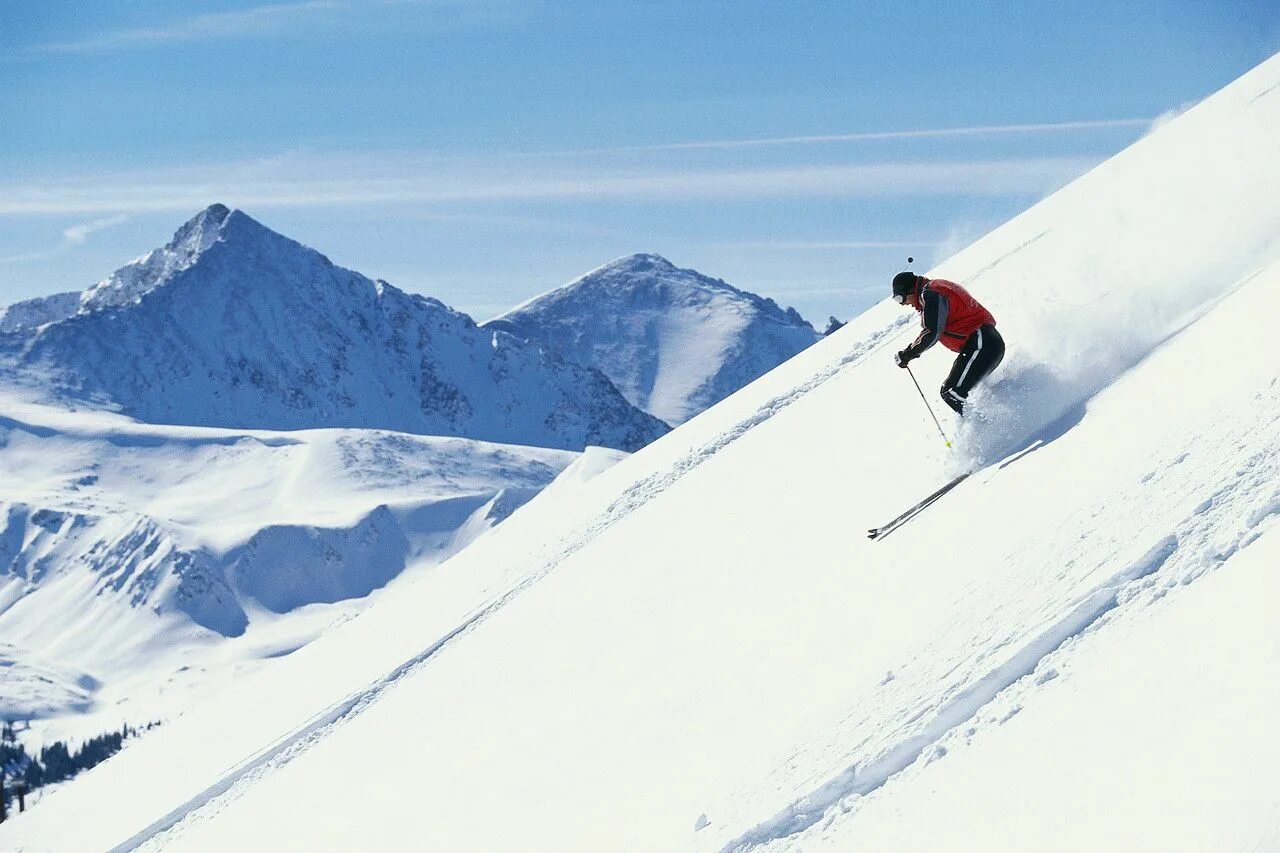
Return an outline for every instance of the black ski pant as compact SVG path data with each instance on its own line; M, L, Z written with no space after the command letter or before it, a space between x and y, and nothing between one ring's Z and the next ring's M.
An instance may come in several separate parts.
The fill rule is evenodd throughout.
M980 381L1000 364L1005 352L1005 343L994 325L988 324L980 327L970 335L958 355L949 374L940 391L943 401L958 412L962 412L964 403L969 393Z

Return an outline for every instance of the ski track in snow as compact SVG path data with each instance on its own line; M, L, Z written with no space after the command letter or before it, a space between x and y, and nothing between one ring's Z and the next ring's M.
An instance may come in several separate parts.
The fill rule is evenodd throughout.
M236 796L232 790L242 783L248 783L299 755L323 738L332 727L360 713L373 703L383 691L415 672L453 640L469 631L516 596L528 585L523 583L472 615L421 653L403 664L365 690L350 696L315 717L299 728L227 771L219 781L124 842L110 849L114 853L135 850L149 842L156 842L156 849L163 845L163 835L198 810L226 795Z
M967 285L971 285L981 276L997 267L1009 258L1032 246L1049 233L1049 229L1045 229L999 256L971 274L956 277L964 280Z
M1280 88L1280 82L1267 88L1252 98L1248 103L1251 105L1267 95L1270 94Z
M612 526L656 497L713 456L835 376L892 342L913 318L902 317L870 335L858 345L815 373L809 380L772 399L732 427L687 454L668 469L637 481L586 525L549 560L471 614L466 619L422 651L364 689L337 702L307 722L226 771L219 780L122 843L111 848L112 853L163 848L166 834L177 831L184 820L199 819L199 811L209 808L216 814L220 803L238 798L255 780L299 756L321 740L337 726L369 709L386 691L427 664L459 638L466 635L553 571L556 567Z
M1001 724L1016 714L1029 694L1058 676L1077 639L1101 629L1112 620L1161 602L1171 591L1192 584L1258 538L1280 513L1280 457L1272 449L1280 439L1280 418L1252 431L1249 444L1260 447L1246 461L1224 465L1211 495L1196 505L1174 531L1100 585L1079 598L999 664L959 690L947 693L932 711L920 711L911 720L930 718L918 730L869 760L857 762L721 847L721 853L734 853L798 840L807 830L827 828L839 818L853 817L860 799L893 782L895 776L946 755L945 743L964 722ZM1010 709L981 720L983 710L996 703ZM1182 463L1190 454L1184 452L1164 466L1170 469ZM1244 436L1229 437L1244 449Z

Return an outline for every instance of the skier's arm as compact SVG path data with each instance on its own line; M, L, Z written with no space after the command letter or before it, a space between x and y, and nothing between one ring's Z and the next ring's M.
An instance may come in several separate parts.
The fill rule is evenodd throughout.
M922 330L916 340L902 352L909 360L917 357L937 343L945 326L949 307L945 295L926 289L923 295Z

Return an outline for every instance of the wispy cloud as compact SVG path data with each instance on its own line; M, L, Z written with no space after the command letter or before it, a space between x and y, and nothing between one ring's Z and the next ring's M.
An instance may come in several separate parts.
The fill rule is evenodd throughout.
M387 162L379 168L372 161L293 163L286 174L245 180L243 166L185 170L187 181L173 175L59 181L50 185L0 186L0 214L80 214L188 210L219 200L247 208L342 206L411 203L539 202L613 200L713 201L816 197L883 197L957 195L1044 195L1091 168L1101 158L1047 157L999 160L899 162L745 168L689 168L641 171L606 165L565 169L508 168Z
M665 143L651 145L588 149L555 153L564 154L596 154L630 152L717 150L741 148L791 146L847 142L976 137L978 136L1048 134L1119 128L1149 128L1154 120L1150 118L1122 118L1116 119L972 126L880 131L868 131L837 134L750 138Z
M302 2L263 5L247 9L203 14L162 25L109 31L77 40L40 44L35 49L41 52L66 54L99 52L162 44L200 41L218 38L255 37L274 34L318 14L345 8L347 4L338 0L306 0Z
M728 248L745 248L790 251L834 251L859 250L904 249L939 246L944 241L937 239L927 239L912 241L877 241L873 240L853 241L781 241L773 240L739 241L716 244Z
M53 251L48 251L44 252L29 252L0 256L0 265L27 263L44 260L57 253Z
M88 236L92 233L124 223L130 220L129 215L120 214L113 216L101 218L69 227L63 231L64 240L74 244L84 243Z
M62 254L85 242L90 234L127 222L132 217L122 214L100 218L68 227L62 231L63 238L60 243L41 251L31 251L7 255L0 255L0 265L6 265L30 263L46 260Z
M227 39L260 38L295 32L303 26L333 26L350 22L354 16L382 9L407 6L430 6L437 12L436 21L453 20L466 23L497 23L519 14L498 0L318 0L300 0L296 2L271 3L237 10L206 13L151 26L127 28L107 31L72 40L38 44L30 49L37 53L66 55L101 53L146 47Z

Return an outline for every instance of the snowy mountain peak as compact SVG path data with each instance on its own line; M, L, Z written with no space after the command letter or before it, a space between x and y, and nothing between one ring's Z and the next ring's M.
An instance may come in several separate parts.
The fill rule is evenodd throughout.
M246 275L253 275L255 266L271 258L287 265L331 264L323 255L272 230L241 211L231 209L221 204L213 204L183 224L168 243L131 262L81 294L80 311L91 311L130 303L173 279L177 274L191 268L215 246L226 245L232 249L233 263L240 266Z
M136 259L84 292L80 300L80 310L90 311L129 303L173 277L176 273L191 267L201 255L222 238L225 225L233 216L233 211L221 204L213 204L189 220L178 229L169 243ZM267 230L244 214L234 212L237 217L242 218L260 229Z
M567 360L594 367L604 373L634 405L669 423L681 423L814 343L821 336L793 309L782 309L772 300L739 289L691 269L682 269L658 254L637 253L614 260L565 285L536 297L485 325L536 342Z
M619 258L552 292L556 293L573 289L606 289L653 292L660 295L665 290L726 294L750 305L755 310L785 324L813 327L793 308L782 308L772 299L739 289L718 278L713 278L692 269L680 268L661 255L650 253L637 253ZM678 298L672 292L669 298Z
M599 271L614 269L637 273L660 271L674 271L678 269L669 260L660 255L651 253L635 253L615 260L601 267Z
M232 213L231 209L219 203L215 203L199 213L178 229L170 243L164 249L174 252L185 252L189 254L198 254L214 242L223 224Z
M109 276L82 292L75 291L31 299L0 309L0 333L22 332L66 319L77 314L130 303L194 264L208 249L226 237L228 223L239 223L239 232L248 235L258 231L280 237L240 211L235 211L215 202L182 225L167 244L135 259Z
M580 277L525 304L528 305L556 294L581 290L604 291L612 290L623 291L657 290L662 287L679 289L725 291L741 294L749 298L756 295L735 289L722 280L704 275L695 270L680 268L661 255L650 253L635 253L614 260Z

